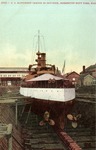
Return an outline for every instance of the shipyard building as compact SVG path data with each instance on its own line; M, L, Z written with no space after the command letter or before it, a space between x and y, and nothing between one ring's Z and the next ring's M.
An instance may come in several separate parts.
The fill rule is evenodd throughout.
M8 86L12 85L19 86L21 81L28 73L28 68L26 67L0 67L0 85L4 86Z

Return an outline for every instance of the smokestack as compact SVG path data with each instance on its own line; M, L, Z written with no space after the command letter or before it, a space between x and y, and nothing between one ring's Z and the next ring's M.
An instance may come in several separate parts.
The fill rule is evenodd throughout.
M85 73L85 66L83 66L83 73Z

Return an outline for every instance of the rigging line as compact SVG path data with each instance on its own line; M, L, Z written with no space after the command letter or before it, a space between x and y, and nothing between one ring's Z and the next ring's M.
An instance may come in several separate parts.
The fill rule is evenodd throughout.
M33 53L32 53L33 54L31 59L32 59L32 65L34 63L35 53L36 53L37 47L38 46L38 40L35 42L35 37L37 37L37 35L36 35L33 37ZM34 43L36 43L34 44Z
M39 48L43 50L45 52L46 52L45 41L44 36L39 33Z
M35 49L34 47L35 53L36 53L38 45L38 40L35 45Z
M33 47L34 49L34 45L35 41L34 43L36 35L34 35L33 40Z
M40 47L43 52L44 50L43 41L40 39ZM42 36L41 35L41 37L42 37Z
M42 36L41 35L39 30L38 32L38 51L40 51L40 49L43 49L41 37L44 37Z
M41 41L42 50L44 47L44 52L46 52L45 41L45 40L43 35L39 36L42 37L42 43ZM43 45L43 46L42 47L42 45Z
M40 52L40 31L38 29L38 52Z
M42 36L43 39L44 49L46 53L45 41L44 36Z
M32 65L33 64L35 55L34 48L35 43L34 45L35 41L35 39L36 35L34 35L33 40L33 48L31 58ZM34 57L33 58L33 56L34 56Z

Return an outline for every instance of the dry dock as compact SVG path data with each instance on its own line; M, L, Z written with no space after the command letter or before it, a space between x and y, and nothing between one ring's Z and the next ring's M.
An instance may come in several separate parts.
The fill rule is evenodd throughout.
M95 99L85 98L84 96L80 98L80 97L76 99L74 106L72 109L71 114L81 114L81 117L79 121L78 119L78 125L76 129L72 128L72 123L70 120L66 119L66 123L65 128L64 130L59 130L52 127L47 124L43 127L39 126L39 122L43 119L38 116L30 111L25 113L24 108L23 98L19 96L18 90L15 90L15 93L12 91L7 92L3 90L4 94L5 95L1 95L1 101L8 100L10 101L10 103L1 103L0 106L0 119L1 123L5 123L7 124L11 123L13 128L12 132L12 150L90 150L95 150L96 148L95 124L96 124L95 114L95 110L96 106ZM0 138L0 150L11 150L11 149L8 149L8 139L6 137ZM15 102L13 104L12 101L13 101Z
M23 127L23 132L25 144L26 150L47 150L95 150L96 147L95 142L96 142L94 128L93 124L92 123L89 127L87 123L85 125L86 120L82 122L80 119L77 129L72 128L70 121L67 121L67 122L66 126L64 130L59 130L52 127L47 124L45 126L41 127L38 125L40 120L43 119L32 113L29 116L29 118L26 117L28 117L28 113L25 113L24 111L24 113L20 119L20 122L22 122L24 126Z

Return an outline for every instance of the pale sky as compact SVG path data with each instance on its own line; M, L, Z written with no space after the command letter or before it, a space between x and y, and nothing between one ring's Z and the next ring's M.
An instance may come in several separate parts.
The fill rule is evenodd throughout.
M42 46L41 52L47 52L47 63L55 64L61 71L63 66L64 60L66 61L65 72L75 71L79 73L82 71L82 66L84 65L87 67L96 63L96 4L95 0L88 0L89 4L83 4L87 1L77 0L78 1L67 0L39 0L6 0L7 4L1 3L5 0L0 1L0 67L26 67L30 64L35 62L36 46L33 45L33 40L36 45L36 37L34 37L38 32L39 29L41 34L44 37L45 49L43 47L43 39L41 40ZM69 3L74 2L74 4L61 4L61 2L65 2ZM24 4L20 4L20 2L30 2L30 4ZM54 3L48 4L47 2L58 2L58 4L52 4ZM42 4L32 4L35 2L41 2ZM82 4L76 4L76 2L82 2ZM90 3L95 2L95 5ZM44 5L43 2L46 2Z

